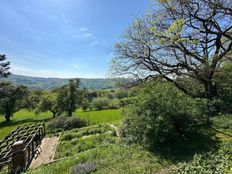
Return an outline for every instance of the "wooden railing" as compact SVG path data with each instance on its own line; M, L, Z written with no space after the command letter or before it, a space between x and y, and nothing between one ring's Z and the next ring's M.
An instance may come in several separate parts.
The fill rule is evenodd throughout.
M33 158L39 153L40 147L41 142L45 135L45 124L44 122L40 122L36 124L32 124L24 126L20 126L15 129L7 136L2 140L0 142L0 174L1 172L8 173L19 173L26 170L29 166Z

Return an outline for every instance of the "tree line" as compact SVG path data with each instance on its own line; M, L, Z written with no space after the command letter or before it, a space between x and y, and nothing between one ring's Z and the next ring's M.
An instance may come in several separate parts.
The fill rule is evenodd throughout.
M68 84L53 90L29 90L26 86L20 85L15 85L8 81L4 81L0 82L0 114L5 117L6 122L9 122L14 113L22 109L26 109L30 111L33 111L37 114L44 112L51 112L53 117L56 117L61 115L72 116L75 111L80 108L84 111L93 110L112 109L116 109L127 106L132 103L133 99L136 95L136 92L132 90L122 90L118 89L100 90L90 90L85 88L83 89L80 88L80 79L76 78L69 81ZM1 77L6 77L10 76L9 69L9 62L6 62L6 56L3 56L1 67Z

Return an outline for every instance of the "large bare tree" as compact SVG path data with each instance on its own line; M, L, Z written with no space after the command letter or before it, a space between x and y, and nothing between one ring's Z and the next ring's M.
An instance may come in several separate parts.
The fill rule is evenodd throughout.
M124 34L121 39L115 46L115 57L112 66L112 74L117 77L124 77L136 79L136 82L141 82L159 77L161 77L175 84L178 88L187 93L188 91L183 83L179 83L176 79L187 78L191 78L199 82L204 88L202 96L210 99L217 95L216 85L213 80L215 72L223 62L232 60L231 55L232 51L232 5L231 0L160 0L155 3L154 8L145 17L135 20L129 28Z
M9 68L10 63L6 61L4 60L6 60L6 56L5 55L1 55L0 53L0 78L5 77L7 77L10 73L9 74L9 69L10 67Z

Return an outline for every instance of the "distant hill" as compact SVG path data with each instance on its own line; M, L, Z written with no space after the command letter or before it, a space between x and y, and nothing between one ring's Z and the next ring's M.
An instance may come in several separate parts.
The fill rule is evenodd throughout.
M58 87L62 86L68 83L69 79L59 78L50 78L36 77L17 75L13 74L6 78L0 78L0 81L6 80L4 81L10 81L15 84L19 85L23 85L27 86L31 89L43 89L47 90L54 89ZM111 79L101 78L97 79L99 78L93 79L82 78L80 79L81 83L80 86L81 88L96 89L108 89L113 88L115 87L113 82Z

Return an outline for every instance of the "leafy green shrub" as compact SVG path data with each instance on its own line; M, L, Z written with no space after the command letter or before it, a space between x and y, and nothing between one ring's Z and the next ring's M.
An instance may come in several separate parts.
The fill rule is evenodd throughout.
M196 98L196 100L198 107L201 111L201 113L210 117L214 116L218 114L217 106L220 101L220 100L217 99L211 100L199 98Z
M118 99L115 99L111 100L109 104L107 109L119 109L120 108L120 104Z
M62 116L55 118L48 122L48 130L53 131L59 129L65 130L69 130L75 128L79 128L87 126L87 125L86 121L83 120L79 118L69 117Z
M225 63L227 64L222 64L224 65L220 67L219 71L216 72L215 77L215 82L217 85L217 92L218 96L217 97L219 100L219 102L217 102L217 109L219 112L226 113L232 113L232 64L230 63Z
M194 99L186 95L180 91L170 83L158 83L150 82L142 89L138 98L137 102L132 105L129 109L125 111L126 118L123 122L120 131L122 138L127 141L132 143L136 142L145 146L151 147L157 143L172 142L178 137L185 137L189 132L194 131L195 126L205 121L198 108L197 103Z
M129 97L128 96L128 91L120 89L121 90L116 90L115 92L115 96L117 99L121 99Z
M97 168L95 164L93 163L86 162L86 163L79 164L71 168L71 172L69 173L74 174L89 174L95 171L96 171Z
M232 144L231 142L223 146L223 148L219 150L220 151L214 153L210 152L206 154L202 155L198 154L194 156L193 161L189 163L183 163L177 173L180 174L185 174L200 173L204 174L208 173L221 174L228 174L232 172Z
M126 107L133 104L135 102L136 102L137 97L129 97L131 98L127 98L121 99L119 105L120 103L120 107Z
M217 128L222 129L227 129L232 130L232 115L223 115L219 116L211 118L212 121L214 126Z
M92 102L92 105L96 110L100 110L107 109L110 102L111 101L107 98L94 98Z

